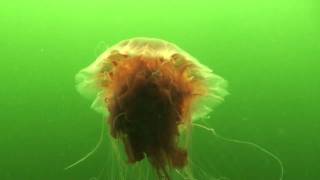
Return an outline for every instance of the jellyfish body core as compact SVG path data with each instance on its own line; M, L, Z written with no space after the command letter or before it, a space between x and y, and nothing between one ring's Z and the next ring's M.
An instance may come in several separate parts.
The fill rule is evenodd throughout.
M111 136L122 141L124 145L129 164L137 162L147 158L158 174L169 180L168 170L173 169L183 169L188 163L188 150L186 145L179 144L179 137L182 130L187 132L191 126L191 122L199 118L204 116L211 111L212 106L222 101L224 96L227 94L225 90L225 81L220 77L214 74L211 69L203 65L193 57L173 44L162 40L151 38L135 38L123 41L106 50L93 64L82 70L77 75L77 87L80 93L94 100L92 108L106 115L110 131Z
M194 86L186 80L183 76L185 69L183 68L178 71L174 70L172 66L168 64L163 64L161 60L144 59L143 57L133 57L129 59L118 63L116 70L111 76L112 82L105 87L112 89L112 94L109 95L108 109L110 110L109 123L111 130L111 135L115 138L121 138L125 144L126 152L131 163L141 160L146 156L155 168L163 170L167 163L175 167L182 167L186 164L187 156L186 151L177 147L178 125L188 123L188 112L190 99L193 97ZM182 86L186 88L179 88Z

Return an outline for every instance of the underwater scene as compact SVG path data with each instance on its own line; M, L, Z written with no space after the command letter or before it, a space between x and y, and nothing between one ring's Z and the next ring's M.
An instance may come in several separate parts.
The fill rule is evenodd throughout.
M89 1L14 0L0 2L0 77L1 81L0 92L0 180L316 180L320 178L320 2L313 0L271 0L267 1L239 0L222 1L218 0L95 0Z

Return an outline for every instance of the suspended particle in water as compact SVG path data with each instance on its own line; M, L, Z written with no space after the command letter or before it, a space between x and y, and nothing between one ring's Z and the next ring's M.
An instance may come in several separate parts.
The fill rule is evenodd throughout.
M194 120L206 116L211 111L213 106L221 102L227 93L225 89L226 81L189 54L172 43L163 40L151 38L134 38L122 41L106 50L97 60L77 74L76 78L78 91L83 95L94 100L91 107L106 116L112 138L123 141L129 165L147 158L160 177L170 178L168 172L173 169L182 169L188 165L188 150L187 143L184 144L178 141L182 131L188 133Z

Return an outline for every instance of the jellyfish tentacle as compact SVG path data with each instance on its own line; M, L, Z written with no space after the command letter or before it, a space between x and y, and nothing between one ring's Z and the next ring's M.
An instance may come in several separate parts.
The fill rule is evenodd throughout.
M75 166L79 164L90 157L91 156L96 152L101 145L104 139L104 120L102 120L101 130L99 140L94 148L83 157L77 161L64 168L64 170L67 170L74 167Z
M198 123L194 123L194 121L192 124L193 126L201 128L210 132L216 137L224 141L240 144L248 145L257 149L262 152L266 154L277 162L280 168L280 171L279 180L283 180L284 174L284 167L283 163L280 158L266 149L261 146L257 144L252 142L239 140L235 139L227 138L220 135L212 128L206 126Z

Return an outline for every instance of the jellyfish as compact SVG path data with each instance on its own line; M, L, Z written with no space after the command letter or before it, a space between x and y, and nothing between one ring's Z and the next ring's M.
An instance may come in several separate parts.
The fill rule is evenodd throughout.
M228 138L220 135L214 129L197 122L201 119L206 118L216 105L220 104L228 93L226 89L228 83L223 78L214 73L212 69L201 63L191 55L174 44L160 39L139 37L121 41L107 49L91 64L76 74L76 87L81 95L92 101L91 108L103 115L103 123L109 127L109 135L113 141L120 141L129 166L146 160L154 171L158 179L172 179L170 172L174 171L183 179L194 179L190 169L189 139L193 127L204 129L218 139L226 142L250 146L264 153L277 162L280 168L279 180L283 180L284 170L282 161L268 150L252 142ZM66 167L65 170L73 167L86 159L94 153L102 143L104 133L102 129L99 141L92 151L76 162ZM207 177L201 179L220 179L222 178ZM184 174L179 170L185 170ZM120 179L128 179L124 176Z
M140 37L121 41L105 51L91 64L76 75L77 90L84 96L92 100L91 108L104 115L111 137L122 142L129 166L146 158L159 177L170 180L169 171L173 169L184 169L188 164L188 141L180 142L182 133L189 135L193 122L209 114L216 105L223 101L227 94L225 80L213 72L213 70L201 63L191 55L174 44L161 39Z

